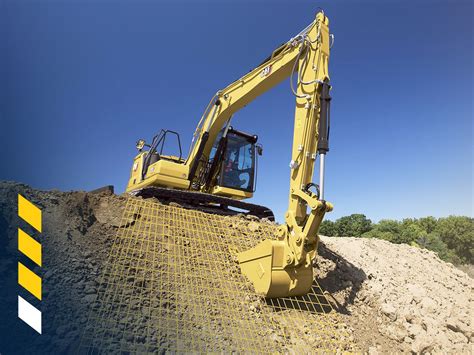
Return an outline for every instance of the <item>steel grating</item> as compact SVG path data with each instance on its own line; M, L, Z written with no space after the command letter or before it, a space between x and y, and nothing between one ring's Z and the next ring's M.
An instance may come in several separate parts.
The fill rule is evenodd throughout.
M267 300L255 294L251 284L240 272L235 253L252 247L264 238L274 238L276 226L270 223L253 224L243 218L223 216L161 204L148 200L130 198L127 202L121 225L112 246L99 283L97 299L91 310L80 344L80 352L89 353L222 352L246 352L257 353L306 352L310 351L333 352L352 349L347 332L316 281L310 293L305 296Z

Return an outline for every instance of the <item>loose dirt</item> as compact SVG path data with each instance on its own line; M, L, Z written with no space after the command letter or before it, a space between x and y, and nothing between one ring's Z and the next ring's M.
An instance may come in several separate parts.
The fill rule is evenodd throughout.
M466 273L440 260L433 252L405 245L396 245L385 241L359 238L322 238L314 265L318 282L333 305L334 323L331 332L344 334L347 346L339 350L360 351L371 354L390 352L435 353L473 353L473 298L474 282ZM97 305L97 298L101 291L100 280L114 245L118 231L129 228L137 217L123 218L128 197L114 195L106 191L102 193L39 191L22 184L3 182L0 186L0 226L3 234L0 267L6 285L15 285L17 276L16 265L18 257L16 236L18 226L22 223L16 215L17 194L20 193L34 202L42 209L45 229L40 237L43 246L44 262L42 269L35 269L43 278L43 299L41 307L45 332L32 343L17 345L15 352L27 352L40 346L47 352L75 351L79 345L91 313ZM317 348L317 339L312 334L312 326L321 315L303 313L301 325L289 321L285 328L285 317L276 318L272 324L278 324L278 331L271 328L256 329L255 337L266 337L283 352L293 352L306 345L308 353ZM229 231L221 237L230 238L243 231L251 236L273 226L270 222L240 216L228 217L224 219ZM260 309L267 306L260 298L248 293L240 310L229 310L227 317L219 317L227 322L241 322L232 318L238 312L244 312L244 319L258 325L265 316ZM3 291L0 301L6 310L6 319L16 320L16 295ZM232 344L232 334L218 331L213 342L220 351L230 350L227 345ZM172 312L177 297L165 292L152 302L165 302ZM172 226L166 233L177 242L186 242L188 237ZM156 351L169 345L162 338L142 337L140 342L158 341ZM202 334L215 331L219 327L213 322L203 324ZM0 333L8 334L9 322L3 322L0 326ZM193 323L199 327L199 319L188 314ZM133 305L132 310L140 313L142 305ZM13 333L9 343L14 344L18 336ZM147 303L147 308L152 309L153 304ZM282 337L281 328L286 332ZM207 325L216 329L206 329Z

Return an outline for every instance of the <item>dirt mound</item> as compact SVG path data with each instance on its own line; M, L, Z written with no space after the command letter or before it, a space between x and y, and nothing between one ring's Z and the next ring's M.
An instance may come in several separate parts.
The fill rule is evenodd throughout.
M6 353L38 353L40 348L46 353L58 353L74 349L74 344L79 338L83 327L87 320L87 314L91 303L95 298L96 290L103 263L110 251L110 247L117 230L124 204L126 198L105 193L95 194L81 192L37 191L26 185L3 181L0 185L0 224L2 236L0 240L0 267L2 283L0 294L0 306L5 316L0 324L0 334L9 334L9 337L1 338L0 349ZM43 332L41 336L36 336L16 318L18 293L42 311ZM39 269L17 251L17 230L18 226L35 237L42 243L43 257L43 267ZM40 303L17 285L17 265L19 260L42 277L43 298ZM41 208L43 220L43 233L39 234L17 217L17 196L18 192Z
M473 337L473 296L474 282L469 276L452 265L441 260L431 251L402 244L398 245L382 240L359 238L335 238L321 237L324 247L317 262L322 275L332 273L331 278L320 280L320 285L331 293L340 284L346 288L333 294L341 307L341 311L348 314L347 321L355 330L361 349L409 351L416 353L430 352L471 353Z
M396 245L385 241L356 238L323 238L314 264L320 286L327 292L342 320L341 325L347 328L357 349L370 353L395 351L468 353L472 351L473 331L472 318L474 282L465 273L442 261L432 252L403 245ZM16 263L18 259L16 240L17 227L21 223L16 216L17 193L21 193L42 208L45 229L41 237L44 253L44 271L36 270L44 279L44 298L40 305L43 313L44 333L33 342L26 341L21 330L0 345L6 351L27 352L40 344L48 352L73 351L77 347L91 307L96 299L99 286L99 279L118 230L125 228L134 223L134 218L122 220L127 197L113 195L106 191L101 193L42 191L34 190L25 185L13 183L0 183L0 226L6 237L1 239L3 253L0 263L0 268L7 286L1 295L0 301L4 306L7 321L1 324L0 334L9 334L8 330L16 321ZM261 222L249 218L227 217L230 237L242 229L252 232L259 232ZM288 330L289 338L277 339L283 346L307 340L312 324L306 324L300 332ZM250 319L254 316L255 306L248 309Z

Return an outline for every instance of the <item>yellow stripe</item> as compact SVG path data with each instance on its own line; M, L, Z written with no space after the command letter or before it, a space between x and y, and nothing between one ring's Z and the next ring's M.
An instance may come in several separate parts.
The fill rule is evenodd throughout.
M41 301L42 295L42 291L41 278L32 271L25 266L20 262L18 264L18 283Z
M41 217L42 215L41 210L32 203L22 196L23 195L18 194L18 215L28 223L40 232L42 231L42 222Z
M42 266L42 253L41 244L34 239L22 230L23 229L18 228L18 249L24 254L37 264L37 265Z

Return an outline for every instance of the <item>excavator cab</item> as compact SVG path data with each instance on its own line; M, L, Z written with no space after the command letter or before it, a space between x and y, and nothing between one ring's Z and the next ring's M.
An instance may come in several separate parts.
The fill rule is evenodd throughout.
M218 195L229 196L247 198L251 197L256 188L257 168L257 157L262 154L262 149L261 145L257 144L258 137L230 128L226 133L222 132L216 141L211 152L209 162L211 167L212 185L212 193Z
M255 159L255 140L248 139L245 137L232 133L227 136L227 145L218 180L220 186L231 188L240 189L245 191L254 192Z

